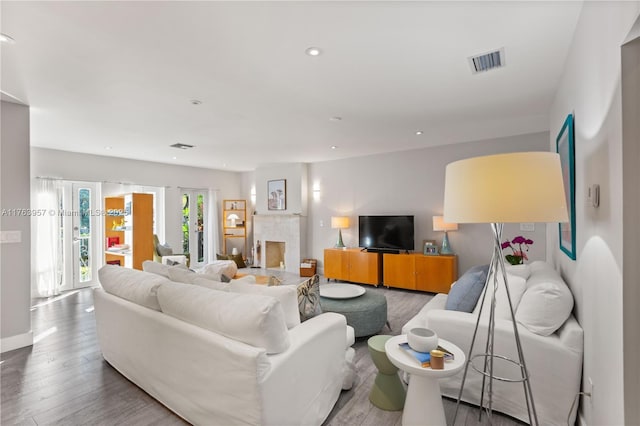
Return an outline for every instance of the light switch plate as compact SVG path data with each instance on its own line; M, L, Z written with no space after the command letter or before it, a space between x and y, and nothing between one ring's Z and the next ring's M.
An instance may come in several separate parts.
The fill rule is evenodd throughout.
M1 231L0 234L0 243L19 243L22 241L21 238L21 231L17 230L19 231Z
M531 232L535 231L535 224L533 223L521 223L520 226L520 230L523 231L527 231Z
M599 207L600 201L600 184L594 184L589 186L588 186L587 190L586 205L595 208Z

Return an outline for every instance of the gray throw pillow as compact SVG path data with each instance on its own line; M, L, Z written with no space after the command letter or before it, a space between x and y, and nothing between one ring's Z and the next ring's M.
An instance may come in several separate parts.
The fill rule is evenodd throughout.
M227 254L216 254L217 260L233 260L236 264L238 269L245 268L246 268L246 265L242 256L242 254L232 255L234 254L225 255Z
M320 281L319 275L315 275L297 286L298 304L300 316L300 321L302 322L322 313L320 302L319 280Z
M173 251L171 247L166 244L158 244L156 247L157 251L160 256L169 256L173 255Z
M445 307L446 310L453 310L471 313L474 309L476 305L484 287L489 269L489 265L479 265L471 268L460 277L452 287L448 295Z

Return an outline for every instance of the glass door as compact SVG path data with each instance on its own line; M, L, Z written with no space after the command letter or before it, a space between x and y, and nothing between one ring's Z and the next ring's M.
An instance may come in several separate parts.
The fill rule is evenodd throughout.
M207 215L205 210L208 200L208 196L206 190L183 190L182 199L182 221L183 249L183 253L190 253L190 266L202 266L207 258L208 245L205 236L206 228L208 225Z
M66 260L71 258L71 262L65 262L65 268L63 288L67 290L97 285L97 278L98 260L101 256L98 243L101 233L98 227L97 217L101 213L98 201L98 183L65 182L64 187L63 208L60 212L63 224L63 242Z

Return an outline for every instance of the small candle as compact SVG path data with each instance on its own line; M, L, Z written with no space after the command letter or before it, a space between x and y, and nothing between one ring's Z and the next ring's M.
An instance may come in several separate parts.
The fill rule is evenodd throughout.
M430 360L430 365L432 369L444 369L444 352L440 351L441 350L433 349L435 350L431 350L430 355L431 359Z
M280 263L280 268L283 269L284 267L284 263L282 260Z

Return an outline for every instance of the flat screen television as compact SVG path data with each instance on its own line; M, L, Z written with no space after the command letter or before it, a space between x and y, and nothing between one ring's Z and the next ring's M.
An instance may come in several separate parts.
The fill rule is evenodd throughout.
M359 216L359 246L371 251L393 252L408 251L414 250L414 216L406 215L402 216Z

